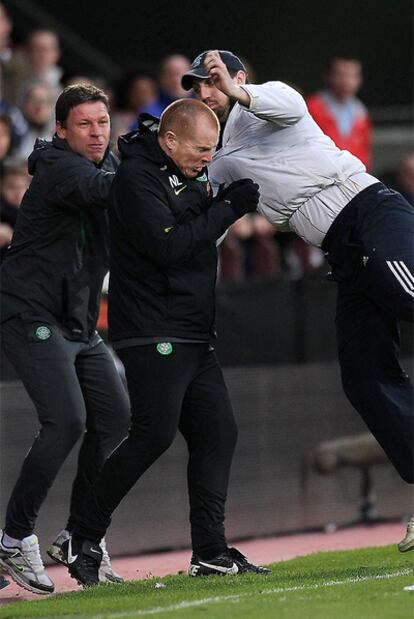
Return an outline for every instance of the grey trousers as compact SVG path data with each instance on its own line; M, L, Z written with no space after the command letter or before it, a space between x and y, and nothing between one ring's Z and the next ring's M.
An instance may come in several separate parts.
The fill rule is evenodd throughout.
M24 461L7 507L5 531L11 536L20 540L33 532L39 510L62 464L78 440L82 437L77 473L73 484L67 528L72 530L81 512L84 499L109 454L127 435L130 417L128 396L110 353L97 332L87 344L66 339L60 328L48 321L15 317L3 323L1 327L3 350L22 381L36 409L40 425L40 429Z

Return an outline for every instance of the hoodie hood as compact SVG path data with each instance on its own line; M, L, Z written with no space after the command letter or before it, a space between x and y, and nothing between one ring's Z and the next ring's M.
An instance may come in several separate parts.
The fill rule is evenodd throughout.
M59 138L55 135L51 141L39 138L35 140L34 149L28 159L28 168L29 174L34 175L39 160L51 162L60 157L60 153L55 149L72 151L71 150L66 141Z
M120 136L118 140L118 149L123 159L130 157L143 157L158 164L164 163L168 160L172 162L160 147L157 139L159 124L159 119L147 113L139 114L138 123L138 130L134 130L126 134Z

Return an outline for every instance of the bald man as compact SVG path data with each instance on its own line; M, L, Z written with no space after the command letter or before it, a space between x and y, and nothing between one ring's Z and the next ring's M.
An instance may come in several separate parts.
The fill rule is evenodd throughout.
M258 186L248 179L230 185L222 199L212 199L206 167L218 142L219 126L216 115L201 101L185 99L172 103L165 111L159 125L150 117L141 121L140 131L121 137L118 145L123 158L112 187L110 212L111 234L111 275L109 305L109 336L125 367L131 402L132 423L129 436L107 461L85 507L82 518L68 546L69 572L84 586L97 585L100 556L99 540L103 537L115 508L140 477L172 443L178 428L186 440L189 452L188 485L193 553L189 569L190 576L244 572L267 573L265 569L253 565L235 549L227 547L224 529L225 504L231 463L236 440L237 430L227 390L211 340L215 337L214 312L217 259L216 241L235 220L257 208L259 196Z

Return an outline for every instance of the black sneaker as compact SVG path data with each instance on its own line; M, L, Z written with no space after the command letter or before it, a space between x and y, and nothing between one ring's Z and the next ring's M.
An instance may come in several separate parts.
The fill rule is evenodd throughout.
M125 581L112 567L110 557L107 550L105 538L103 538L99 544L102 551L102 558L99 570L99 579L100 583L121 583ZM47 551L47 554L56 562L68 566L67 556L68 554L68 546L70 534L67 530L62 530L58 535Z
M269 569L251 564L244 555L234 548L230 548L211 560L204 560L193 553L189 567L188 574L193 577L215 574L218 575L224 575L250 572L260 574L268 574L272 572Z
M85 539L71 536L67 542L67 557L69 573L81 585L85 587L95 586L99 584L99 569L102 558L102 551L98 543Z
M265 567L255 565L249 562L245 556L239 551L235 548L230 548L229 551L234 561L238 567L239 573L243 573L250 572L260 574L270 574L271 570Z

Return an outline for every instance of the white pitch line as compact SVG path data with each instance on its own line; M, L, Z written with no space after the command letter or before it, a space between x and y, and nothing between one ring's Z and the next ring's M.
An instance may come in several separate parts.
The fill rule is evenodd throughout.
M102 613L91 615L87 614L65 615L65 619L124 619L149 616L159 613L169 613L195 607L222 602L233 601L238 601L244 598L251 596L251 592L237 594L207 597L195 600L185 600L181 602L163 607L159 606L146 609L138 609L129 611L117 612L112 613L107 611ZM281 594L298 591L314 590L322 588L352 584L356 584L371 580L381 580L394 578L411 574L414 574L414 569L405 569L400 571L370 576L363 576L328 582L288 587L283 587L261 590L259 595L268 595Z

